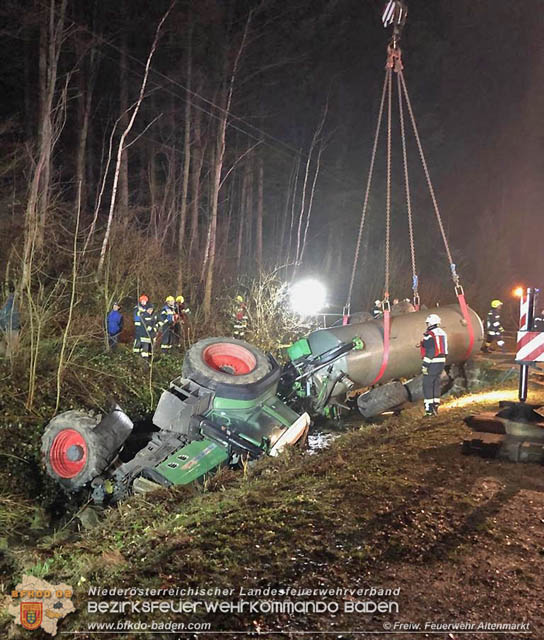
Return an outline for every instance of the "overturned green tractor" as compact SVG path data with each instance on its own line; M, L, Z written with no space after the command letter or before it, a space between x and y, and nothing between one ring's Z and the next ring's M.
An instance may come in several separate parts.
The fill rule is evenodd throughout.
M276 456L285 446L305 441L310 423L309 414L298 415L277 397L276 393L281 373L280 367L276 361L248 343L229 338L211 338L197 343L189 350L183 363L182 376L173 380L161 396L152 419L154 429L145 445L126 461L133 425L129 417L118 407L101 419L81 411L69 411L55 417L47 427L42 440L42 455L48 473L67 491L72 493L89 486L95 503L116 502L132 492L146 492L158 486L185 485L204 478L221 465L235 465L244 460L254 460L265 454Z

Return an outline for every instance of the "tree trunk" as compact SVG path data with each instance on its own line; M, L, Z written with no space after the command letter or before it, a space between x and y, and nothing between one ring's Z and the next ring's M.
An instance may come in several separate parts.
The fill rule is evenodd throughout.
M119 140L115 170L108 218L106 230L101 248L97 271L101 275L104 264L111 231L118 187L122 155L126 139L132 128L142 102L144 97L152 59L156 49L161 29L173 7L172 3L169 8L160 21L157 27L152 45L147 60L138 98L133 108L131 116L129 121Z
M75 196L76 200L75 205L82 208L84 212L88 203L87 190L87 173L86 161L88 156L87 151L87 145L90 122L91 107L95 81L98 68L98 54L97 49L93 47L89 55L89 62L86 68L86 77L83 64L79 79L78 118L78 130L79 128L76 162L76 183L78 186ZM82 57L83 53L80 48L80 54Z
M188 253L188 260L194 259L194 252L199 248L199 217L200 195L200 182L204 156L201 126L201 111L195 111L193 118L194 131L193 146L190 181L190 192L191 196L190 205L191 229Z
M128 72L127 39L127 31L121 27L120 62L119 95L120 115L120 124L122 132L127 129L129 121ZM129 193L128 176L128 154L126 149L121 149L119 175L119 215L125 226L128 221ZM123 2L122 13L123 15L127 14L125 5Z
M248 160L246 164L247 177L246 198L245 208L246 210L245 220L246 230L246 248L247 252L246 256L247 260L247 265L253 266L253 262L255 258L254 246L253 242L254 236L253 229L254 207L253 172L253 167Z
M34 253L43 247L48 205L50 197L52 156L55 143L62 128L66 102L66 91L63 91L54 104L57 93L57 76L58 62L63 38L66 0L61 0L57 8L57 0L50 0L46 23L45 17L41 19L40 30L39 76L40 96L40 104L37 158L33 171L25 213L25 228L23 254L23 270L21 287L26 288L30 281Z
M191 110L192 62L192 26L188 35L188 49L187 54L186 81L187 85L185 111L184 144L183 180L182 185L181 204L178 235L178 269L177 290L182 292L183 284L183 278L184 258L183 253L188 205L188 191L191 160Z
M277 267L283 263L284 257L287 257L288 251L285 246L287 225L289 206L292 198L294 198L294 187L297 164L297 160L294 161L293 167L290 173L288 185L285 196L285 204L282 217L280 231L278 251L277 253L278 257L276 265Z
M233 65L228 88L225 92L224 107L219 123L217 137L214 163L210 212L211 216L209 226L210 241L209 246L208 266L204 290L203 310L206 317L210 315L215 262L216 240L218 201L225 150L227 119L231 107L235 81L241 56L245 46L253 12L250 12L247 19L239 48Z
M301 152L300 149L296 161L294 181L292 195L291 205L289 234L288 239L287 246L286 263L289 263L291 256L291 251L293 243L293 237L295 217L295 212L298 188L298 184L301 161L302 159Z
M256 233L256 254L257 264L260 270L262 268L263 254L263 211L264 205L263 201L264 181L264 171L262 155L263 154L259 153L257 163L257 188Z
M248 176L246 167L247 163L245 164L243 173L240 197L240 208L237 244L237 258L236 265L237 271L239 274L241 267L242 252L243 246L243 241L245 222L247 207L247 182Z

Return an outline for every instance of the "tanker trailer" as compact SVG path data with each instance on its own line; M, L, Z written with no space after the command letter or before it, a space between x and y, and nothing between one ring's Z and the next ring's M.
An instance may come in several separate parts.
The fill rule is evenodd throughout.
M377 380L382 364L384 345L384 328L382 319L318 330L298 341L287 350L291 361L282 378L281 390L286 398L297 398L314 413L334 416L340 408L345 407L348 397L358 392L358 407L364 417L371 417L409 401L421 399L421 358L419 344L426 326L425 319L429 310L391 316L389 358L382 376ZM458 304L437 308L442 320L441 325L447 334L449 351L446 366L463 363L474 353L480 350L484 335L483 325L478 315L470 308L469 312L474 339L472 349L468 353L470 338L469 329ZM362 392L379 383L378 387Z

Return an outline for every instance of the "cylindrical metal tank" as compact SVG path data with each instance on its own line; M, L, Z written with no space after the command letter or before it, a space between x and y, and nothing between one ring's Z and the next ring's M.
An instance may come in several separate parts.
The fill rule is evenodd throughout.
M453 304L437 308L395 316L391 316L390 345L388 365L378 383L385 383L395 379L410 378L421 372L421 358L419 344L426 329L425 319L429 313L437 313L441 319L441 326L447 334L448 342L448 353L447 364L460 363L468 359L469 331L458 304ZM373 384L382 364L384 340L383 319L315 331L307 337L312 353L319 354L357 337L363 340L365 347L361 350L353 350L333 363L332 376L328 366L313 375L319 382L329 375L330 380L336 379L342 372L355 384L355 388L363 388ZM471 354L480 351L484 336L482 321L473 310L469 309L471 323L474 335L474 342ZM331 398L343 395L348 391L349 382L340 380L332 388Z

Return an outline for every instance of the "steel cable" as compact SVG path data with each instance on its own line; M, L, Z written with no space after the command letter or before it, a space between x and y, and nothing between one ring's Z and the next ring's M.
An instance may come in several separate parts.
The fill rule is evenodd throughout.
M434 209L437 219L448 259L450 263L451 274L455 286L459 288L459 277L456 271L443 224L438 205L422 146L410 99L408 93L406 83L401 69L398 74L400 78L403 90L411 120L418 148L426 179L429 189Z
M363 229L366 217L368 205L368 201L372 180L376 154L383 114L389 69L385 75L378 118L373 145L369 170L360 223L357 239L355 252L347 299L345 307L349 312L351 305L352 292L358 263Z
M411 194L408 169L406 141L404 115L400 75L397 72L397 84L399 108L400 125L402 145L405 187L405 194L408 218L409 236L410 249L412 273L412 277L414 297L418 295L418 279L416 265L415 245L414 240L413 224L411 200Z

